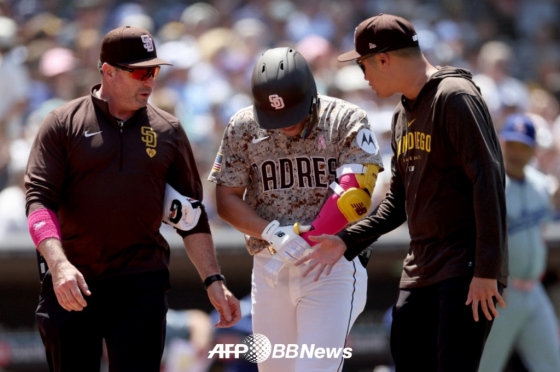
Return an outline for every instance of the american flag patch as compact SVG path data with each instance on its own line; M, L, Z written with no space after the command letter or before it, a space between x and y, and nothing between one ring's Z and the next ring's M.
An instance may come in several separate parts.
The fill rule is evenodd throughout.
M213 164L212 171L215 172L220 172L221 170L223 158L223 155L220 153L218 153L215 160Z

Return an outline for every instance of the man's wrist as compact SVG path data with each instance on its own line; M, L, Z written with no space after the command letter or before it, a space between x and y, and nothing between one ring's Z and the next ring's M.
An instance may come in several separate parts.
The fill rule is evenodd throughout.
M280 224L277 220L273 220L267 225L261 234L262 239L263 239L271 243L272 237L272 235L280 225Z
M217 281L223 281L225 285L226 284L226 280L224 275L220 274L215 274L207 277L203 282L204 288L206 289L212 284Z

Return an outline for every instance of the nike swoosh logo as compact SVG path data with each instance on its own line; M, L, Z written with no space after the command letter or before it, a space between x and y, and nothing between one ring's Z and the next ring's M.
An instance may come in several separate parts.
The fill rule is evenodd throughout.
M416 119L417 118L414 119L409 122L408 123L408 127L410 127Z
M89 137L102 133L102 131L100 131L92 133L88 133L88 132L87 130L84 134L85 137Z
M254 138L252 139L252 143L255 144L265 140L269 138L269 136L265 137L259 138Z

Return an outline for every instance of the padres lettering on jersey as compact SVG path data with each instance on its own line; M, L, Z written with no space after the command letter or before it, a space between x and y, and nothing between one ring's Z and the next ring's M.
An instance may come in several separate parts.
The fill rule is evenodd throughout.
M298 156L293 159L285 158L273 159L265 161L260 164L253 163L252 167L257 175L262 187L263 192L274 190L282 190L294 188L327 188L329 184L329 176L335 177L336 173L337 162L335 158L326 159L321 157L308 157Z

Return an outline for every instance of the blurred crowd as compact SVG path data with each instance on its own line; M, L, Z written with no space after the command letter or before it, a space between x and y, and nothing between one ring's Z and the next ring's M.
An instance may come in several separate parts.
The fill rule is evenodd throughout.
M530 114L538 128L538 148L535 166L549 176L551 193L557 211L556 218L560 219L560 103L560 2L556 0L319 0L216 0L204 2L169 0L127 2L115 0L0 0L0 239L7 233L27 231L24 206L23 175L31 143L42 120L49 111L65 102L89 93L92 86L100 81L97 64L101 39L107 31L122 25L142 27L150 31L155 38L158 55L174 64L162 68L151 98L151 103L177 116L186 130L194 149L201 177L205 180L210 170L225 126L236 110L251 104L250 77L256 59L265 49L281 46L292 46L305 56L313 70L320 93L342 98L359 105L366 110L380 145L386 167L390 164L390 117L399 97L379 100L363 78L362 72L355 64L336 62L336 55L353 48L353 36L356 25L365 18L380 13L397 14L411 20L418 32L421 49L433 65L452 65L470 70L485 97L498 131L508 113L518 112ZM205 204L214 225L222 225L215 211L211 183L203 182L206 189ZM375 196L379 201L384 194L390 174L386 171L381 174Z

